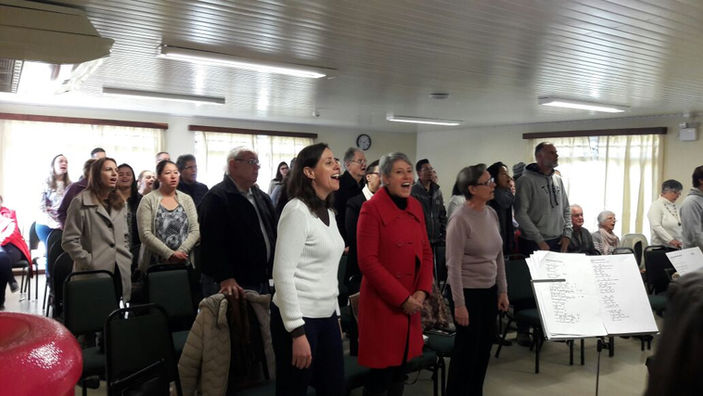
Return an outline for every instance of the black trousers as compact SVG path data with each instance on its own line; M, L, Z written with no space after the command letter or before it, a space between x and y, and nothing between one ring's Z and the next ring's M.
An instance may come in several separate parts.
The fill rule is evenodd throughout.
M490 350L496 334L497 294L497 286L486 289L464 289L465 302L469 315L469 326L456 325L455 343L448 372L447 395L452 396L482 395L484 381L490 356Z
M12 274L12 266L22 258L22 254L20 250L12 244L9 243L3 246L0 246L0 305L4 305L5 299L5 291L8 283L12 282L14 278Z
M292 365L292 338L284 327L278 307L271 303L271 332L276 361L276 396L306 396L308 386L314 386L317 396L336 396L345 394L345 386L342 341L338 321L336 314L328 318L304 318L306 336L310 345L312 356L312 362L310 367L306 369L298 369Z

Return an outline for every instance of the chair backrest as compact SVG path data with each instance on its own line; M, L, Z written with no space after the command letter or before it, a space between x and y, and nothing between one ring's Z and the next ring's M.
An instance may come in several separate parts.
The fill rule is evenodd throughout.
M71 274L73 267L73 262L70 256L66 252L62 252L58 257L54 263L51 275L51 284L54 296L53 305L54 309L53 311L54 317L58 316L62 313L63 301L63 291L65 279Z
M46 245L47 251L48 253L48 250L56 241L60 247L62 238L63 231L60 229L53 229L49 234L47 237L47 241Z
M38 249L39 243L39 239L38 235L36 231L36 222L33 222L30 227L29 232L29 249L32 250Z
M339 293L338 298L340 306L345 306L348 300L349 290L348 283L348 279L346 279L347 269L348 256L342 255L339 262L337 278L338 278L338 287Z
M627 254L635 254L635 252L632 248L628 247L617 247L617 248L613 250L612 254L614 255Z
M78 335L101 331L107 318L111 312L119 308L118 298L116 294L114 278L110 272L103 270L94 270L96 271L72 272L66 277L63 288L64 324L74 335Z
M157 304L165 310L168 318L170 329L173 331L190 329L197 313L192 300L188 270L183 266L169 264L150 267L147 272L146 290L147 302Z
M526 302L534 299L534 293L531 286L531 275L526 262L523 258L518 260L511 260L506 262L505 265L506 279L508 291L508 296L511 303Z
M670 279L667 270L673 270L674 268L667 256L666 253L676 249L661 245L653 245L645 248L644 255L647 284L650 291L656 294L658 294L667 290Z
M64 252L60 240L54 242L47 247L46 260L47 265L49 274L53 273L53 269L57 259L60 254Z
M642 234L633 234L624 235L620 243L620 247L627 247L632 248L635 254L635 258L639 266L641 267L642 263L644 249L648 246L648 241L646 237Z
M152 381L142 379L135 384L143 394L158 395L163 394L168 396L168 382L175 382L178 394L182 396L182 390L178 373L176 355L174 350L172 337L168 327L168 319L165 311L156 304L136 305L111 312L104 325L106 348L106 377L108 385L108 395L116 394L115 385L120 384L124 385L124 379L129 378L135 375L159 366L163 362L165 370L154 370L151 377ZM166 374L166 381L158 377Z

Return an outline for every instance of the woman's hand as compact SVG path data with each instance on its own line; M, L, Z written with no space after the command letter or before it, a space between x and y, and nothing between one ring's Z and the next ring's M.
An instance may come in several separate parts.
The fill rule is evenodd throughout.
M454 318L457 325L463 326L465 327L469 325L469 314L467 309L465 305L460 307L455 307Z
M301 335L301 336L293 338L292 349L292 365L299 369L304 369L310 367L312 359L311 353L311 349L308 341L306 335Z
M180 251L176 251L169 257L168 262L173 264L186 262L188 258L188 255L184 252Z
M404 312L408 315L412 315L422 309L422 303L417 300L413 295L410 295L402 305L401 307Z
M505 312L508 310L509 306L509 301L507 295L507 293L500 293L498 296L498 310Z
M674 239L669 242L669 245L675 248L680 249L682 248L682 242Z

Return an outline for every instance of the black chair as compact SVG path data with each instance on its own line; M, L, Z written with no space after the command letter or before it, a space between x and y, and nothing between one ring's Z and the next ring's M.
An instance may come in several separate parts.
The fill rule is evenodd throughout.
M47 247L47 252L48 254L48 250L54 243L58 242L59 244L61 244L63 231L60 229L55 229L51 231L47 237L47 242L46 249Z
M183 395L177 367L177 360L168 323L168 318L164 309L155 304L144 304L120 309L111 313L105 323L106 380L108 385L108 395L142 394L147 395L169 395L169 384L174 381L177 394Z
M187 268L181 265L165 264L150 267L147 272L146 283L147 302L159 305L164 309L167 315L169 327L172 333L177 356L180 356L197 313L191 293L189 272Z
M426 345L437 354L438 359L437 362L439 373L440 384L439 387L442 396L444 396L446 392L446 369L445 358L451 358L454 349L455 335L453 334L445 334L432 332L424 334L429 338Z
M28 301L31 299L31 278L35 277L35 299L38 299L38 263L39 257L35 258L33 256L31 262L27 260L22 256L17 262L12 265L12 269L22 269L21 273L20 292L22 293L26 292ZM37 223L33 222L30 228L30 240L29 247L30 251L38 249L39 239L35 227Z
M54 299L53 292L51 277L56 261L60 254L64 252L61 244L61 240L53 242L48 248L46 258L46 263L47 268L45 286L43 302L42 307L43 311L45 308L45 316L48 316L48 309L47 304L52 304Z
M535 373L539 373L539 361L540 351L544 341L544 334L538 310L537 308L518 308L516 307L535 306L534 295L531 284L531 275L524 259L506 261L505 266L506 278L508 290L508 295L512 308L512 312L507 312L508 322L504 328L501 340L494 356L498 358L506 339L510 325L514 322L521 322L529 324L531 329L532 341L531 350L535 349ZM569 339L566 343L569 348L570 354L570 365L573 365L573 351L574 341ZM584 342L581 338L581 364L584 365Z
M59 255L54 264L53 268L54 272L51 276L52 288L52 300L50 305L47 305L47 317L49 307L51 307L52 313L52 318L57 319L61 318L63 314L63 296L64 282L72 272L73 266L73 261L66 251Z
M644 251L644 256L648 291L652 294L658 295L666 292L670 280L670 276L666 270L676 271L666 255L666 253L677 249L661 245L652 245L646 247Z
M64 319L64 325L76 336L82 336L86 339L92 339L97 333L102 331L105 321L112 311L119 308L112 273L102 270L75 272L69 274L66 278L63 285ZM105 355L99 346L89 346L82 348L83 362L83 369L80 381L84 396L88 387L96 387L95 381L104 378L105 368Z

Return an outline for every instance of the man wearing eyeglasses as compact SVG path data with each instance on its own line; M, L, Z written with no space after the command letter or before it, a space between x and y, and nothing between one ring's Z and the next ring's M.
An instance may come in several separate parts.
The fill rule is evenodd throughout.
M197 207L200 203L205 195L208 191L208 187L204 184L197 181L197 165L195 157L189 153L178 157L176 164L180 174L180 181L176 189L190 195Z
M230 151L227 158L227 173L222 181L216 185L205 195L198 210L201 233L201 264L202 274L201 281L205 298L218 292L238 298L242 295L243 289L254 290L261 294L269 294L276 235L277 220L274 208L268 195L256 186L260 165L257 154L252 150L242 147L238 147Z
M339 189L334 194L334 203L336 214L336 222L340 233L345 241L345 252L348 252L349 246L349 237L346 232L345 221L346 206L348 200L362 193L362 189L364 185L364 176L366 172L366 158L364 153L360 148L351 147L344 152L343 163L346 170L339 178Z

